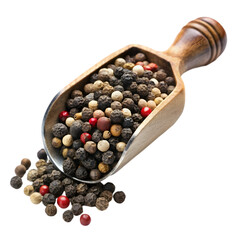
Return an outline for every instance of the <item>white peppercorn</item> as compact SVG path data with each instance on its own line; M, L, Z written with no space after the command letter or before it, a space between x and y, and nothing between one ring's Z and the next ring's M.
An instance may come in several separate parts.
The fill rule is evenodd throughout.
M126 143L122 142L120 142L116 144L116 150L120 152L123 152L126 146Z
M30 199L33 204L38 204L42 201L42 197L43 197L39 192L35 192L30 195Z
M110 145L108 141L106 140L100 140L97 145L98 150L102 152L105 152L109 149Z
M147 105L147 101L144 99L140 99L138 102L138 106L141 108L148 106Z
M95 100L91 100L88 104L89 109L92 109L93 111L97 110L98 106L98 102Z
M123 108L122 111L124 117L131 117L132 113L131 112L128 108Z
M123 67L123 66L126 62L126 60L122 58L118 58L116 59L114 64L118 67Z
M154 99L154 102L157 104L155 105L159 105L163 100L163 98L159 97L158 97Z
M138 76L142 76L144 73L144 69L141 65L137 65L133 67L132 71L138 75Z
M72 125L75 120L73 117L68 117L65 122L65 124L69 127Z
M62 142L64 146L68 147L72 145L73 141L73 137L69 134L65 135L62 139Z
M114 91L111 95L111 97L113 101L117 101L121 102L123 98L123 94L119 91Z
M148 107L152 110L154 110L156 108L156 104L153 100L149 100L147 103L147 107Z

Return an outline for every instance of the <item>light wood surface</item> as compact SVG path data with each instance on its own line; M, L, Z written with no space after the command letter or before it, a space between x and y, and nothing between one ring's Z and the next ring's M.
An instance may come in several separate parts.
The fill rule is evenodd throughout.
M81 181L92 183L101 181L111 174L118 171L176 122L184 109L185 95L184 84L181 78L182 73L194 68L206 65L215 60L224 51L227 40L225 31L219 23L211 18L203 17L189 22L180 32L173 43L168 50L164 52L160 52L144 46L138 45L129 45L113 53L98 63L81 75L68 85L53 99L48 108L44 117L42 130L44 146L50 158L59 169L62 170L62 158L52 146L51 143L52 136L51 131L52 126L57 122L59 112L65 110L65 103L72 90L77 89L82 89L86 83L89 76L95 72L100 68L104 67L113 62L117 58L129 54L140 52L145 53L148 59L166 69L168 74L174 76L176 81L176 86L173 92L160 104L154 110L141 124L130 139L122 156L115 168L107 175L103 178L97 181Z

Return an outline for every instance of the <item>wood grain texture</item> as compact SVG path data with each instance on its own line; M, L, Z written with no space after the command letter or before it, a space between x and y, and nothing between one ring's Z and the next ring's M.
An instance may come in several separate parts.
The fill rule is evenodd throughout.
M108 175L96 181L83 181L81 182L95 183L101 181L110 175L118 171L176 122L183 110L185 99L185 93L184 84L181 78L181 74L192 68L198 67L209 64L217 58L223 52L226 45L226 33L220 24L213 19L204 17L190 22L180 31L175 40L168 50L164 52L160 52L144 46L138 45L129 45L113 53L98 63L81 75L68 85L53 99L48 108L44 117L42 129L44 147L53 163L62 171L62 163L63 159L51 145L52 136L51 131L52 126L57 122L58 114L65 109L65 103L72 90L77 89L82 89L86 83L90 75L96 72L101 68L106 66L117 58L129 54L133 54L139 52L145 53L149 61L156 63L166 70L168 74L174 76L176 82L176 86L173 92L160 104L153 111L141 124L130 139L123 153L121 158L115 167Z

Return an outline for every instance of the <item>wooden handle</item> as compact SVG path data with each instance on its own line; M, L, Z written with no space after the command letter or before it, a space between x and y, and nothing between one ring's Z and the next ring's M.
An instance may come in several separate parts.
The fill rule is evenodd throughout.
M221 54L224 51L227 41L226 33L224 29L216 20L206 17L201 17L188 23L187 25L183 27L173 43L170 47L165 53L171 57L178 58L179 62L180 72L181 74L185 72L190 69L202 66L207 65L217 59Z

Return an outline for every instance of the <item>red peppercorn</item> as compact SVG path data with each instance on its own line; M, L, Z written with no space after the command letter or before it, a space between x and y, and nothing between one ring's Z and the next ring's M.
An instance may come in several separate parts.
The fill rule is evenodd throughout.
M156 72L158 69L158 65L154 63L150 63L146 66L150 67L149 71L150 70L154 72Z
M49 187L46 185L42 185L39 190L39 193L43 196L47 193L49 193Z
M98 119L97 121L97 118L91 118L90 117L89 122L93 128L94 127L95 127L97 123Z
M69 198L65 196L62 195L57 198L57 203L59 206L59 207L63 208L67 208L69 206L70 202Z
M92 137L89 133L82 133L80 137L81 142L84 144L88 141L89 141L93 138Z
M140 66L144 67L144 63L140 61L135 64L137 65L142 65Z
M62 111L59 115L59 117L60 121L65 122L65 121L69 116L69 112L65 111Z
M150 66L148 65L144 66L143 65L144 70L152 70Z
M85 226L89 225L91 221L91 217L87 214L82 214L80 218L80 223Z
M153 111L148 107L144 107L141 109L141 113L142 117L146 117Z

